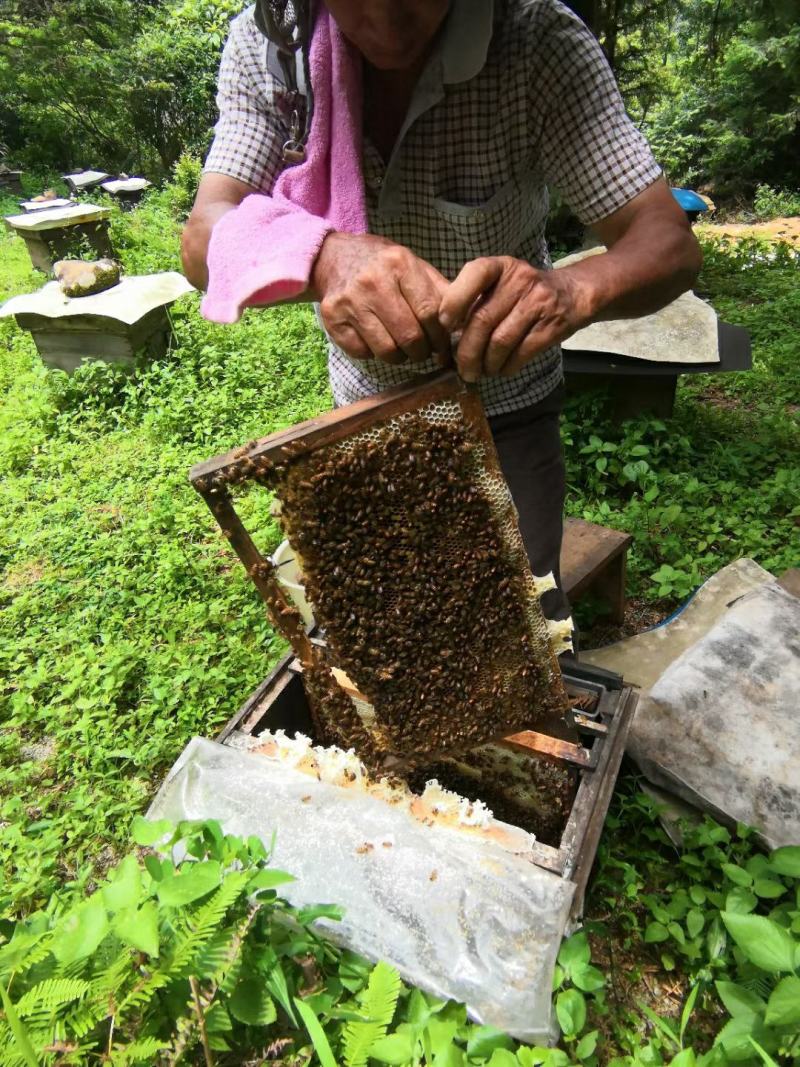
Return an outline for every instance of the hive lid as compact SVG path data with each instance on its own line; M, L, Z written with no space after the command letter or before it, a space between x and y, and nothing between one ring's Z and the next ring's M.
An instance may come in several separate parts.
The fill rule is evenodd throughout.
M67 198L55 198L41 201L23 201L20 204L24 211L29 212L47 210L66 207L74 202Z
M126 179L117 179L101 183L101 188L106 191L112 194L120 192L133 192L142 191L151 186L152 183L144 177L133 177Z
M591 323L561 343L565 351L592 352L628 357L647 362L694 364L716 363L720 361L717 315L711 306L691 292L685 292L655 313L634 318L624 318ZM559 269L607 251L601 246L570 255L554 262L554 268Z
M32 314L52 319L67 318L74 316L93 316L109 318L131 325L156 307L170 304L181 296L193 291L193 286L179 272L164 272L159 274L139 276L126 276L116 285L102 292L83 297L69 298L64 295L57 281L48 282L37 292L13 297L0 307L0 317L24 314Z
M6 225L11 229L34 232L57 227L63 224L75 224L98 221L110 217L111 209L90 204L70 204L65 207L50 208L25 214L9 216L5 218Z
M71 184L77 189L85 188L96 185L105 180L111 177L108 173L94 170L86 170L84 171L63 175L63 180Z

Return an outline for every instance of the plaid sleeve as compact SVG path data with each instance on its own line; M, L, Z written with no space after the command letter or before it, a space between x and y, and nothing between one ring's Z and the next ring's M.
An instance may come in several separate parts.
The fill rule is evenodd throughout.
M217 100L219 119L216 125L214 139L205 162L204 171L225 174L244 182L263 192L269 192L282 167L282 148L287 136L281 125L275 104L279 86L266 67L266 42L255 25L252 12L248 10L234 20L223 52L219 74Z
M654 182L662 174L646 140L627 114L612 72L599 44L587 27L558 2L550 8L553 18L546 30L546 43L541 52L548 57L536 80L538 92L543 89L546 103L539 144L539 159L545 181L560 192L572 210L585 225L601 220L619 209ZM531 103L534 111L542 107L542 98Z

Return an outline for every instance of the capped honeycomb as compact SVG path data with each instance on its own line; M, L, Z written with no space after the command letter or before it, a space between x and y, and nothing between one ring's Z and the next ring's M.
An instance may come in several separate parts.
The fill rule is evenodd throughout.
M539 729L563 715L568 704L555 654L561 646L542 614L538 598L552 583L534 578L528 566L513 505L480 407L449 397L370 423L348 436L307 450L290 451L284 462L257 465L257 478L276 490L283 529L301 561L306 591L328 647L304 665L308 695L325 739L357 750L370 765L417 764L448 753L461 752L522 729ZM342 699L343 692L325 664L343 670L369 708L369 723Z

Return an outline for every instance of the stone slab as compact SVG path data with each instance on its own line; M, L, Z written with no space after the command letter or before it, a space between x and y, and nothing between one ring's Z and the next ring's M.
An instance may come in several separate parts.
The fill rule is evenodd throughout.
M5 217L5 222L8 227L17 231L36 232L89 222L95 222L109 218L111 214L111 209L89 204L71 204L65 207L50 208L40 211Z
M719 362L718 319L712 307L693 293L686 292L659 311L647 316L594 323L578 331L561 344L565 351L595 352L630 357L650 362L692 364ZM552 265L557 269L570 265L606 251L603 246L582 251L560 259Z
M83 297L68 298L64 295L57 281L47 283L38 292L13 297L0 307L0 317L12 315L35 315L51 319L68 318L72 316L89 316L112 319L129 324L135 323L154 308L171 303L181 296L194 290L185 277L177 272L164 272L159 274L123 277L120 283L103 292Z

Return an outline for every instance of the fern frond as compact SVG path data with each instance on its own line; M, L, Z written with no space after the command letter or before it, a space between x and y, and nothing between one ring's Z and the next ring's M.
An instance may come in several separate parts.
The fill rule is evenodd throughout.
M55 978L45 980L34 986L24 994L15 1006L18 1014L23 1017L52 1013L58 1008L75 1000L82 998L90 988L90 983L82 979Z
M125 946L106 968L92 978L89 991L83 1002L70 1010L65 1019L65 1024L69 1031L81 1039L92 1030L95 1026L112 1013L112 1001L121 997L133 973L131 951Z
M362 1011L369 1017L368 1021L351 1021L347 1023L344 1033L344 1056L347 1067L366 1067L370 1050L376 1041L384 1037L394 1014L401 987L401 980L397 971L388 964L382 961L374 967L362 997L361 1004Z
M127 1045L115 1045L112 1051L112 1061L115 1067L126 1067L130 1064L140 1063L144 1061L151 1064L156 1061L157 1054L169 1047L169 1042L155 1037L146 1037Z
M17 981L25 974L47 958L51 953L51 931L47 931L29 939L29 946L25 952L25 945L18 945L16 939L12 940L0 950L0 975L7 974L8 970L13 972Z
M210 898L187 916L183 929L176 941L169 963L170 972L174 978L185 977L190 973L194 962L200 952L216 933L229 909L241 894L249 880L249 876L242 872L230 872L223 883Z

